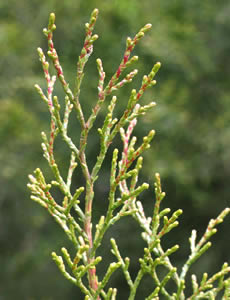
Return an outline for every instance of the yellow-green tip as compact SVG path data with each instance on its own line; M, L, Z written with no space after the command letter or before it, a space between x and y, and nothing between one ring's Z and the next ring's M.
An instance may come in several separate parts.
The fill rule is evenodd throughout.
M49 19L52 24L54 24L55 20L55 13L50 13L50 18Z

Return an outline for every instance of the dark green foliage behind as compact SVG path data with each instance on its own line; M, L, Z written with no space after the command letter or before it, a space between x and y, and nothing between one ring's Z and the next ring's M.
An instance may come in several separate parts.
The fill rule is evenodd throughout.
M51 178L45 161L42 157L40 131L49 129L49 116L45 106L33 88L34 82L46 87L36 49L40 46L46 49L46 41L41 29L47 26L49 12L55 11L57 28L54 39L66 76L71 83L74 79L76 61L83 43L84 27L93 8L99 8L100 16L95 30L101 38L95 43L95 51L87 67L81 98L85 112L90 111L92 103L96 100L96 91L97 76L95 60L99 56L103 61L107 78L112 75L120 61L127 35L134 35L145 23L153 23L153 29L134 51L140 58L137 67L141 71L134 83L138 89L142 74L149 72L154 62L161 61L163 66L157 77L159 84L145 95L145 101L152 100L157 102L157 108L143 118L135 132L138 137L147 133L153 127L157 132L152 148L146 154L142 180L152 182L154 172L160 172L164 189L167 194L164 205L173 208L183 208L184 214L181 218L181 226L171 234L172 240L164 243L171 246L176 243L182 243L181 250L174 256L179 267L188 253L188 238L193 228L203 231L210 218L215 216L230 203L230 34L230 6L228 1L194 1L176 0L172 1L150 0L141 1L135 0L96 0L41 1L12 0L0 2L0 9L1 70L0 89L0 163L1 167L0 178L1 189L0 198L0 282L1 299L7 300L16 299L81 299L78 291L62 278L51 259L50 254L52 250L59 252L60 248L68 243L63 233L44 210L30 200L26 187L27 177L37 166L47 171L47 177ZM229 261L229 240L228 235L230 223L227 218L225 225L220 226L218 234L213 239L214 245L201 263L196 264L196 271L214 273L223 261ZM113 229L112 235L118 240L124 254L133 258L133 270L144 245L134 234L135 224L127 220ZM101 174L102 179L98 181L95 203L95 218L105 211L108 188L105 183L109 175L110 162L108 158ZM95 161L95 150L98 146L96 130L88 146L89 161ZM60 143L57 147L57 158L65 169L65 160L68 156L67 149ZM153 199L152 190L142 196L143 205L150 211ZM128 87L119 93L120 113L132 87ZM120 282L119 273L112 284L121 287L121 299L126 299L126 287ZM79 134L79 128L72 118L71 129L76 141ZM100 252L110 259L108 239ZM63 94L60 85L56 86L56 94L61 98ZM77 169L75 182L81 184L80 173ZM102 117L98 121L97 126L101 125ZM105 265L98 268L104 271Z

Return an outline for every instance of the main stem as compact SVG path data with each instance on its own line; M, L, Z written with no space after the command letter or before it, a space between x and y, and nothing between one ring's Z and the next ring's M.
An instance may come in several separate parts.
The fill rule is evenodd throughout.
M94 261L94 257L95 256L91 257L91 251L93 247L92 230L92 206L94 195L94 188L92 179L88 169L84 152L80 152L80 159L82 168L86 181L86 186L85 207L85 216L84 229L89 241L89 249L87 255L87 263L89 264L93 262ZM90 287L93 291L97 291L98 287L98 283L96 273L96 267L94 266L88 270L88 275L89 285ZM100 300L100 297L98 295L97 300Z

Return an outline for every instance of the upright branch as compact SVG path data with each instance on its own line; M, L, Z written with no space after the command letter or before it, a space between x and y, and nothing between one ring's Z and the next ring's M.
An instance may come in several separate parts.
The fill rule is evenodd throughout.
M139 118L144 115L155 106L155 101L145 105L141 105L141 99L147 89L156 84L155 77L161 65L159 62L155 63L148 75L144 75L139 89L132 89L125 109L121 116L114 117L114 111L119 100L112 93L131 82L138 73L137 69L133 69L124 76L123 72L138 60L138 56L131 56L135 47L145 34L151 28L151 24L145 25L133 38L127 37L125 50L120 63L111 78L106 78L101 58L96 59L96 65L99 77L97 99L87 120L81 105L81 87L84 76L85 66L93 51L93 44L98 39L98 35L93 33L98 15L98 8L92 12L89 22L85 24L85 38L81 52L77 61L75 83L72 89L65 77L53 39L53 34L56 28L54 12L50 14L48 26L43 32L47 38L48 46L47 54L56 71L56 75L51 75L48 61L42 49L38 48L39 58L41 62L47 87L47 93L38 85L34 85L37 91L47 106L50 116L50 128L49 135L42 131L42 148L46 159L53 173L54 179L48 184L42 171L38 168L34 171L34 175L29 175L30 182L28 186L32 193L31 199L37 202L46 209L61 227L73 245L75 255L70 255L65 247L61 248L62 256L52 252L52 257L64 277L73 284L79 287L86 300L115 300L118 293L116 288L107 288L110 278L117 269L121 269L129 290L128 300L132 300L136 298L138 288L144 276L149 276L152 281L152 292L144 299L149 300L165 298L171 300L186 299L186 276L189 269L211 245L209 240L216 231L216 227L230 212L230 208L226 208L217 218L210 221L206 231L198 243L196 243L196 232L194 229L190 238L191 252L180 273L173 264L171 256L180 247L176 244L167 249L163 248L162 241L167 234L179 224L178 219L183 211L179 209L171 213L169 208L161 209L161 204L166 194L162 191L159 173L155 173L155 198L152 211L148 217L138 196L150 186L146 183L139 183L139 175L142 168L143 160L142 154L148 149L155 135L155 130L150 130L140 143L134 134ZM110 263L104 275L98 277L96 266L102 261L102 257L96 255L107 230L125 216L131 216L142 230L141 236L146 244L142 255L139 259L139 269L134 275L129 271L131 260L127 257L123 258L115 239L111 238L111 249L116 261ZM94 192L94 186L109 148L118 134L123 144L122 150L113 149L109 185L109 189L106 214L100 217L97 224L92 223ZM229 275L230 267L225 262L220 271L209 278L205 272L199 284L196 275L192 275L192 284L193 292L189 299L214 299L219 292L223 289L224 299L229 299L230 281ZM107 97L110 98L107 105L107 112L102 125L98 130L100 148L96 156L95 165L90 169L87 162L86 149L90 130L95 125L95 121ZM55 159L55 140L59 133L69 150L69 167L65 178ZM75 111L81 132L78 146L74 143L68 131L69 119L71 112ZM73 174L79 165L84 181L84 186L73 186ZM60 102L57 96L53 94L56 78L60 82L66 96ZM62 195L62 201L55 199L52 193L52 187L58 188ZM174 284L174 291L168 284L171 280ZM84 203L80 206L80 197ZM164 276L161 275L164 267Z

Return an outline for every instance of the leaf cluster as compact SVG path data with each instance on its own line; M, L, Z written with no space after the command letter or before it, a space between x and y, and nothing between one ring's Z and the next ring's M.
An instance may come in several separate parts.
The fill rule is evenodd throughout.
M183 210L177 210L170 215L170 209L166 208L162 210L160 206L165 194L161 189L160 177L158 172L155 176L155 198L153 214L147 218L142 205L138 199L139 195L150 186L146 183L138 185L138 176L142 166L142 153L149 148L156 131L152 130L144 137L140 146L136 147L137 138L132 133L137 123L138 118L155 106L155 102L142 106L139 102L147 88L151 87L157 83L154 78L160 67L160 63L156 63L148 75L144 75L139 90L132 90L124 112L119 118L114 117L114 112L117 102L117 97L111 94L131 81L137 73L136 68L123 77L123 71L137 61L137 56L131 57L131 53L136 45L150 28L150 24L145 25L133 38L127 38L123 57L116 71L105 86L105 74L101 59L96 60L99 78L97 100L88 119L86 118L81 105L80 96L80 90L84 74L85 65L93 51L93 45L98 37L93 31L98 15L96 8L91 15L90 21L85 26L85 38L82 50L79 56L74 88L72 89L65 78L53 40L53 33L56 28L54 13L50 14L48 28L43 31L47 38L48 44L48 54L56 71L56 75L51 76L49 63L41 48L37 49L43 69L48 93L44 93L40 85L35 85L36 89L48 108L50 115L50 129L49 138L43 131L42 136L43 141L42 148L46 159L56 179L47 184L41 169L36 169L33 175L29 176L30 182L28 186L32 193L31 199L46 208L62 228L74 246L76 253L72 259L66 248L62 247L62 256L52 253L53 258L64 277L80 288L86 299L115 299L117 294L116 288L107 288L107 283L114 272L120 268L129 287L129 300L134 299L141 281L146 274L152 278L154 289L146 299L158 299L161 294L167 299L185 299L186 275L191 266L211 245L209 239L216 231L216 227L230 211L227 207L215 220L211 220L206 231L198 243L196 243L196 231L193 231L190 239L191 253L180 272L172 264L170 256L180 247L175 245L164 251L161 239L179 224L177 220ZM142 256L139 260L140 268L135 278L129 271L130 258L122 258L115 239L111 239L112 252L118 262L111 262L101 281L97 276L96 267L103 257L95 255L101 244L106 231L119 220L127 216L132 216L142 229L142 237L147 244ZM95 184L108 150L114 139L119 133L123 146L123 150L114 149L111 165L110 184L108 199L108 208L105 216L101 216L94 233L92 219ZM199 285L194 274L192 278L193 292L189 299L214 299L220 290L224 290L224 300L229 294L229 276L230 268L226 262L222 267L221 271L210 277L205 273ZM100 139L100 148L95 164L91 171L88 165L86 151L89 133L107 97L111 97L102 127L97 129ZM55 139L59 134L70 150L70 159L67 177L64 179L55 158ZM74 111L80 125L81 131L79 145L75 145L68 132L69 115ZM79 164L86 186L77 187L73 194L71 189L73 172ZM65 93L65 100L62 104L57 96L53 94L56 78L60 81ZM51 187L58 187L63 196L63 203L57 203L51 192ZM159 264L167 270L167 273L161 280L157 272ZM80 195L84 193L85 210L80 207ZM175 286L174 291L169 291L166 284L172 280ZM63 114L61 114L61 108L64 104ZM73 210L78 216L74 217Z

